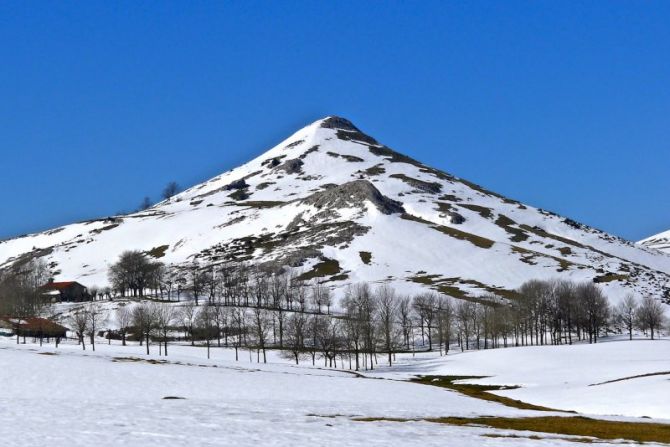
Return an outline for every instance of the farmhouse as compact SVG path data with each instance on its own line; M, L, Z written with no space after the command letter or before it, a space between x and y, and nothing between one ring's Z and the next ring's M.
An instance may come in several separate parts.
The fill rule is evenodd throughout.
M20 336L42 338L63 338L66 336L67 328L48 319L37 317L29 317L24 319L20 319L11 317L0 317L0 329L8 336L9 332L14 333Z
M86 287L79 283L74 281L69 281L67 282L51 282L41 287L42 294L56 300L61 302L66 301L75 302L90 301L91 297Z

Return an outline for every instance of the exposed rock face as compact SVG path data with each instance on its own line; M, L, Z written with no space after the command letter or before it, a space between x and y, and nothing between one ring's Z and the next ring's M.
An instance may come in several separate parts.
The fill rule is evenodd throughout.
M242 179L236 180L232 182L225 186L226 191L227 190L238 190L247 188L249 186L246 182L244 178Z
M341 140L357 142L363 144L376 146L380 144L373 138L361 131L349 121L341 117L331 116L322 121L321 126L322 128L335 129L337 138Z
M334 209L350 207L363 207L365 201L369 201L374 204L377 209L384 214L403 213L404 211L402 204L383 195L380 192L373 184L366 180L356 180L336 186L330 188L324 191L319 191L304 199L303 203L312 205L319 209L326 208Z
M393 174L389 177L399 179L404 182L416 189L421 191L426 192L433 194L438 194L441 190L442 187L440 183L434 182L428 182L424 181L401 174Z
M289 174L298 174L302 172L303 161L299 159L291 159L286 161L275 169L283 171Z
M465 223L466 219L460 214L456 212L453 211L449 211L445 213L449 216L451 224L455 224L459 225Z
M338 129L348 131L357 132L361 131L351 122L347 119L335 116L332 116L327 118L322 121L321 126L323 128Z

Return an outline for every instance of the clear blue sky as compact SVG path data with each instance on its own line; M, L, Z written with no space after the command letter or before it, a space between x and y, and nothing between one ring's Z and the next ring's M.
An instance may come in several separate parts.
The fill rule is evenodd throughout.
M135 208L146 194L155 199L170 179L188 187L252 158L303 125L329 114L343 115L381 141L424 162L521 201L559 213L629 239L638 239L670 227L670 2L571 2L565 1L491 2L257 2L247 1L225 2L36 2L0 1L0 224L0 238Z

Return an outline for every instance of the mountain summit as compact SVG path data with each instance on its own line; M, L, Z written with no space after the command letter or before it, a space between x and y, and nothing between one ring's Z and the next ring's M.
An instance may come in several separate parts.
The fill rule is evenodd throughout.
M425 165L378 142L344 118L331 116L308 125L265 153L243 165L193 187L142 212L73 224L36 234L0 242L0 268L34 257L42 258L52 267L58 279L79 281L87 285L106 286L108 268L124 250L141 250L165 263L177 266L231 262L244 262L291 269L304 277L321 281L340 295L347 285L361 281L391 283L400 293L415 293L432 288L455 297L472 299L489 292L512 299L515 288L527 279L565 278L600 282L613 299L629 292L659 296L666 293L670 278L670 256L631 243L568 219L512 200L463 179Z
M642 240L638 242L639 244L649 248L656 249L666 253L670 254L670 230L663 232L647 238Z

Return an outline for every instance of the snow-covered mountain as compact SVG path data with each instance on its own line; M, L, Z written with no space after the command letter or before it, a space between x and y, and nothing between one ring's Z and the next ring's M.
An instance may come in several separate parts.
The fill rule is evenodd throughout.
M142 212L73 224L36 234L0 242L0 268L28 257L43 257L62 280L73 279L88 285L106 285L108 268L124 250L142 250L166 263L243 261L272 262L303 271L307 277L318 277L338 292L349 283L390 281L401 293L412 293L429 287L457 297L474 297L490 290L507 297L526 279L563 277L600 282L614 299L630 291L662 297L670 286L670 255L642 247L563 217L514 201L460 178L432 168L388 148L340 117L329 117L310 124L254 160L185 191Z
M642 240L638 242L638 244L654 249L656 249L670 254L670 230L663 232Z

